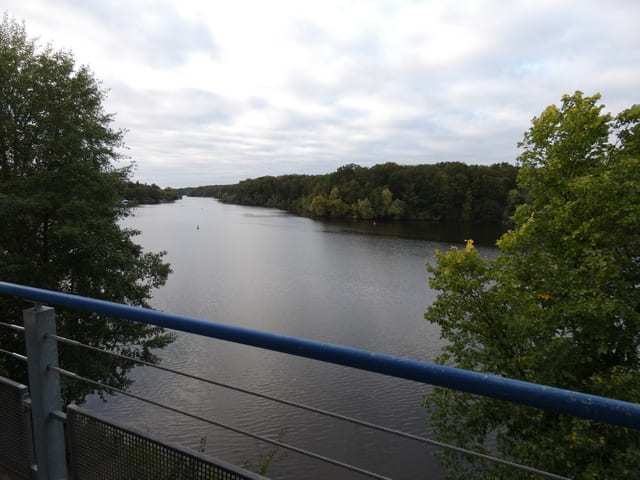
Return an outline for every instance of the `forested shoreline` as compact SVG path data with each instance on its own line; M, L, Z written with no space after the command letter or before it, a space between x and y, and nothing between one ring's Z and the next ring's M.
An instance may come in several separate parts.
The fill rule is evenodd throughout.
M489 166L469 165L459 162L450 162L427 165L404 166L389 162L368 168L353 164L346 165L331 173L322 175L301 175L265 176L254 179L248 179L232 185L216 185L179 189L180 193L191 196L206 196L216 198L223 202L244 205L273 207L312 217L444 221L467 221L497 223L508 221L517 205L522 203L522 194L517 188L518 168L506 162Z
M122 194L123 198L135 204L157 204L167 202L172 202L181 198L182 194L176 189L170 187L162 188L155 184L148 185L144 183L128 181L124 186Z

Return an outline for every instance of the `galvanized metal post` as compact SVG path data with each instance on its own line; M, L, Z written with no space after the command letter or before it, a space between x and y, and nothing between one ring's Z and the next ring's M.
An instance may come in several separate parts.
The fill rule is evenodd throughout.
M59 480L67 478L63 426L61 422L53 417L53 413L61 411L61 400L59 374L48 369L49 365L58 366L57 342L45 336L56 333L55 312L54 308L39 305L23 311L27 356L28 360L29 386L31 405L32 425L34 440L34 446L37 468L36 479L41 480Z

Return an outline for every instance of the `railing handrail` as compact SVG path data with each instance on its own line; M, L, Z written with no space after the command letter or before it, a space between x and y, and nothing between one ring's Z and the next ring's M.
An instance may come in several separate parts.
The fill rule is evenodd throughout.
M4 282L0 282L0 294L10 295L45 304L60 306L107 315L256 347L415 381L574 416L640 430L640 404L634 403L472 371L344 346L236 326L85 297Z

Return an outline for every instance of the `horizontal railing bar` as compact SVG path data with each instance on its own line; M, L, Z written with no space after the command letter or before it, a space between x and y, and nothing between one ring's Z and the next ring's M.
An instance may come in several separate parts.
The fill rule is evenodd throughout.
M57 340L61 343L72 345L98 352L117 358L128 360L138 364L163 371L224 388L297 408L344 421L396 435L413 440L419 441L440 447L446 448L448 445L434 440L422 437L361 420L319 408L246 389L235 385L223 383L215 380L180 371L164 366L156 364L132 357L91 346L77 341L56 335L48 334L45 337ZM477 452L468 451L472 454Z
M59 410L54 411L50 413L51 418L61 422L66 423L67 417L65 413Z
M8 351L4 349L0 348L0 353L7 355L25 362L27 361L27 357L23 355L19 354L15 352Z
M376 424L315 407L249 390L233 385L227 384L210 379L179 371L174 369L106 350L53 334L49 334L45 336L61 343L72 345L109 355L118 358L129 360L139 364L206 383L290 406L351 423L427 444L502 465L555 480L569 480L564 477L506 460L459 447Z
M0 322L0 326L6 327L19 331L24 331L24 326L20 325L3 322Z
M579 417L640 430L640 404L622 401L589 394L476 372L374 352L231 325L99 300L8 283L0 281L0 293L17 296L34 301L108 315L261 348L420 382Z
M81 376L73 372L68 371L52 365L48 365L47 369L76 380L85 382L104 389L110 390L141 401L212 425L274 445L318 460L374 478L381 480L391 480L390 478L343 462L299 448L291 445L249 432L245 430L185 411L126 391L121 389L104 384Z

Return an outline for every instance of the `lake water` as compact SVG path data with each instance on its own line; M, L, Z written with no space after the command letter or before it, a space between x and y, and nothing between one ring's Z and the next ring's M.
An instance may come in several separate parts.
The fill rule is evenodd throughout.
M124 223L143 232L137 239L148 251L165 251L174 271L165 286L156 292L152 302L154 308L178 314L433 362L442 347L438 328L424 321L423 314L436 295L428 288L425 262L435 260L435 250L464 245L464 238L474 238L483 254L495 256L494 242L500 232L484 227L358 222L322 222L294 216L278 210L228 205L206 198L185 198L175 203L134 208L135 214ZM183 333L160 354L163 364L186 372L303 403L422 436L433 437L426 410L420 404L429 386ZM433 447L183 378L144 367L134 370L132 391L180 408L301 447L394 478L442 478L443 474L433 457ZM236 464L258 464L271 447L245 437L117 395L104 404L93 396L86 405L141 429L196 449L203 445L208 454ZM366 477L293 454L280 452L268 469L267 476L284 479L357 478Z

